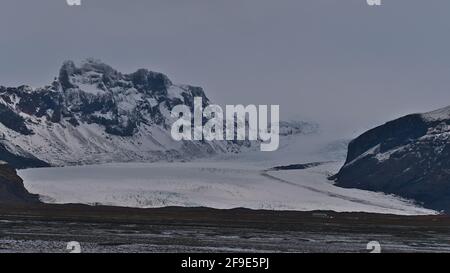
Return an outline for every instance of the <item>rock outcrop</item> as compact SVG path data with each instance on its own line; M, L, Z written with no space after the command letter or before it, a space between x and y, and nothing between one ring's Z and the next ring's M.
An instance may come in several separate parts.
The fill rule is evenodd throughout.
M37 195L31 194L28 192L24 186L23 181L17 174L17 173L13 168L6 164L2 162L0 165L0 204L26 204L39 203L39 199Z
M440 210L450 211L450 106L439 110L423 114L417 114L409 115L387 123L365 133L349 143L347 159L339 173L333 177L338 186L383 192L414 200L429 208Z

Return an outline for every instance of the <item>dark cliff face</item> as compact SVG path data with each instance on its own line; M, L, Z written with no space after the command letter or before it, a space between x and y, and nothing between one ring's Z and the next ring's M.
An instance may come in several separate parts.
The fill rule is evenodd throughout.
M37 195L31 194L28 192L24 186L23 181L17 174L17 172L11 167L5 164L0 164L0 204L26 204L39 203L39 199Z
M426 207L438 210L450 211L450 107L425 114L416 114L403 117L385 124L369 131L354 140L349 144L347 160L344 166L334 178L339 186L351 188L356 188L393 194L410 199L422 204Z

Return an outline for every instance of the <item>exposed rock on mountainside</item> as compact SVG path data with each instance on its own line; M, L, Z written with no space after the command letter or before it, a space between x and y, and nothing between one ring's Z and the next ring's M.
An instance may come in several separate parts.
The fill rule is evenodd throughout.
M38 196L29 193L25 188L22 180L17 174L15 170L3 162L0 162L0 204L11 203L38 203L39 201Z
M351 142L349 146L346 163L334 178L339 186L363 189L394 194L417 201L432 209L450 211L450 106L439 110L423 114L417 114L409 115L387 123L365 133Z

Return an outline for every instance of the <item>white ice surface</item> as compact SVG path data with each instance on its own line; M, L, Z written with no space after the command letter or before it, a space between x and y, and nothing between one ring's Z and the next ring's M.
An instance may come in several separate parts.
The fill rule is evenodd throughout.
M431 214L435 212L417 206L409 202L396 197L383 194L353 189L343 189L335 186L327 179L328 175L337 171L342 163L331 163L305 170L279 171L265 171L265 168L239 161L221 161L178 163L132 163L97 165L72 167L34 169L21 170L19 174L24 180L28 190L42 195L44 201L52 203L71 203L100 204L137 207L186 206L203 206L223 209L241 207L256 209L295 210L314 210L359 211L410 215L419 214Z
M74 203L97 204L137 207L188 206L203 206L224 209L242 207L254 209L299 210L307 211L312 210L357 211L411 215L420 214L434 214L434 211L421 208L411 202L390 195L354 189L344 189L336 186L326 178L330 175L336 173L343 163L346 147L345 142L321 138L320 135L283 136L280 141L280 148L274 152L262 152L257 149L236 154L224 154L211 158L186 163L176 162L106 164L86 166L21 170L19 174L24 179L27 189L42 196L42 201L54 203ZM266 171L272 167L293 164L314 162L335 161L316 167L303 170L277 171Z

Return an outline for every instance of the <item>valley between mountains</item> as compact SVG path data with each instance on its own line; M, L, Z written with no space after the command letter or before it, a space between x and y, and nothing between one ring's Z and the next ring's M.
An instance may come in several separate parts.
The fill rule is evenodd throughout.
M0 88L0 159L12 167L20 168L19 174L24 180L24 185L32 194L38 194L41 201L49 203L76 203L147 208L171 206L226 208L244 207L254 209L359 211L410 215L417 214L432 214L446 209L450 199L446 193L448 177L449 108L423 114L410 115L388 123L372 130L350 142L323 135L318 124L300 121L280 121L280 150L269 153L260 152L256 141L174 141L170 135L170 109L181 103L193 107L194 97L201 97L205 106L211 103L203 89L195 86L174 83L164 74L143 69L125 75L99 60L89 59L78 65L71 61L65 61L53 83L39 89L26 86ZM12 178L18 181L14 190L9 186L3 186L5 192L21 192L24 200L36 200L23 193L20 178ZM319 162L306 168L274 171L273 167L308 163Z

